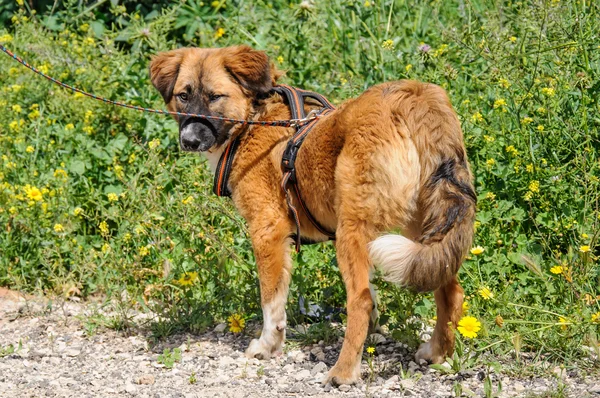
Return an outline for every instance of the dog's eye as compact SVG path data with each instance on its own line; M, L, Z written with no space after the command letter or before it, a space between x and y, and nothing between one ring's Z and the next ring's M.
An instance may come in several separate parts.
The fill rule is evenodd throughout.
M177 95L177 97L182 101L186 102L188 99L188 94L184 92Z
M213 102L223 97L224 97L224 95L218 94L210 94L209 97L208 96L210 102Z

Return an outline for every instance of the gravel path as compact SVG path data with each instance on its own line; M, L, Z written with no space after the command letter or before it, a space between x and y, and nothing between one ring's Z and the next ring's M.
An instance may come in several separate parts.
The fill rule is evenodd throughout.
M379 341L372 371L367 363L363 360L363 382L356 386L342 386L338 389L321 385L321 380L337 358L341 344L318 344L289 349L282 357L262 362L244 357L243 352L251 337L221 332L225 325L217 325L217 330L197 335L178 335L151 347L144 331L131 331L127 334L103 329L87 337L84 320L92 305L75 302L53 303L41 298L28 297L0 288L0 397L186 397L261 397L391 397L401 396L424 397L453 397L453 386L460 381L463 396L484 396L483 371L476 369L447 376L412 361L414 355L403 345L381 335L375 336ZM491 374L496 389L499 379L503 385L499 397L544 396L600 397L600 378L584 377L577 371L564 372L557 368L555 377L516 378L501 374ZM159 356L165 348L181 350L181 358L170 368L160 363ZM8 353L7 348L12 343L16 349L15 353ZM564 395L550 395L562 389L566 389ZM400 367L404 368L404 377L400 377Z

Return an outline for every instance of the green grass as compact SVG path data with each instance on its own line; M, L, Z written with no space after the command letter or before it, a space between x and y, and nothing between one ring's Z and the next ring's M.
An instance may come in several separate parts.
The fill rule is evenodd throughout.
M459 273L468 298L468 312L483 324L477 338L464 343L496 356L530 353L559 362L578 359L583 368L595 367L583 346L597 347L600 286L597 243L600 231L599 176L600 13L597 3L565 1L396 1L359 2L335 0L302 6L285 2L221 2L221 8L198 2L174 3L160 12L104 5L91 9L86 2L32 15L26 7L3 8L15 14L0 40L32 64L61 79L96 94L142 106L162 108L161 100L148 80L147 68L150 55L179 46L222 46L245 43L266 51L278 67L287 70L285 82L323 93L338 103L382 81L407 78L432 82L445 87L460 118L479 199L475 242L484 252L468 257ZM119 307L157 311L161 320L150 326L158 338L183 330L199 330L236 312L250 320L260 318L259 293L253 257L244 224L227 200L211 196L211 176L202 157L177 151L177 126L169 118L116 108L72 94L32 74L4 55L0 59L0 284L19 289L65 295L95 295L119 301ZM331 244L304 248L296 259L288 310L291 319L301 319L298 297L333 308L343 307L346 299ZM394 336L415 345L420 322L429 323L434 315L432 295L415 295L378 281L382 321L395 331ZM116 318L112 327L127 326Z

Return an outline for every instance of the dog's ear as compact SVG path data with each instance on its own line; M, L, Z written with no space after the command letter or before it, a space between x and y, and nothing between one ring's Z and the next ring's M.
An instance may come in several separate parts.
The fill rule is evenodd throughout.
M178 49L160 53L152 58L150 66L150 74L151 82L160 93L164 99L165 103L169 103L171 101L173 94L174 86L178 76L181 63L186 49Z
M269 59L265 52L255 50L246 45L228 48L227 53L224 58L224 65L226 69L242 87L256 95L266 94L272 88L274 81L271 75L271 67L269 63Z

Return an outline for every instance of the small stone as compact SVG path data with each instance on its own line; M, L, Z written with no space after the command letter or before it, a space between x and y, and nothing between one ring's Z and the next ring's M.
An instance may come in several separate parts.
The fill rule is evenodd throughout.
M311 376L311 372L308 370L304 369L294 375L294 379L297 381L300 381L308 378Z
M386 338L382 335L378 333L374 333L369 336L370 338L374 343L376 345L382 344L386 342Z
M387 380L385 381L384 386L389 389L391 389L395 384L399 382L399 377L398 375L394 375Z
M408 365L408 369L413 372L419 368L419 365L412 361L410 361Z
M428 362L424 359L420 359L419 362L420 365L423 366L427 366L428 364Z
M349 392L351 390L351 386L346 384L344 384L339 386L339 390L343 392Z
M329 383L328 383L324 386L323 391L326 392L330 392L332 389L332 385Z
M125 391L128 393L132 395L136 394L137 390L137 388L132 384L128 382L128 383L125 384Z
M328 367L327 366L324 362L320 362L316 364L311 371L311 373L313 376L317 374L318 373L322 373L326 371L327 371Z
M567 374L566 369L559 367L561 366L556 366L555 368L554 366L553 372L557 377L561 379L565 379L567 376Z
M223 323L218 324L213 330L216 333L224 333L227 327L227 324Z
M235 363L235 361L233 358L226 356L219 358L219 367L226 367L230 365Z
M513 387L516 392L521 392L525 391L525 386L521 383L518 382L514 384Z
M415 387L415 381L412 379L402 379L404 380L400 380L400 385L401 385L403 389L411 389Z
M137 378L135 381L136 384L145 385L153 385L155 382L155 377L152 375L146 374Z
M588 388L588 392L595 394L600 394L600 384L594 384Z

